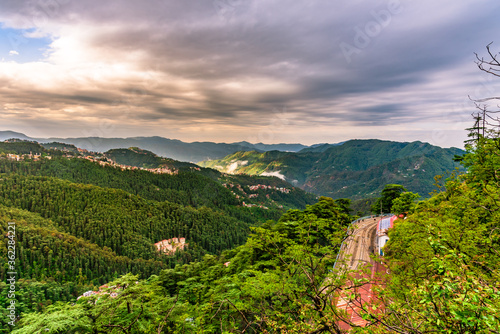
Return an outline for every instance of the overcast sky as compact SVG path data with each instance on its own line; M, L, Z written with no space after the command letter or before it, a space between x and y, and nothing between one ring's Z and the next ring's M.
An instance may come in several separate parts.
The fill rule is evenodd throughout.
M33 137L72 137L95 136L105 137L160 136L188 141L234 142L243 140L268 143L297 142L308 144L328 142L333 143L355 138L375 138L402 141L420 140L444 147L455 146L462 147L474 108L468 97L481 98L498 94L500 79L489 76L476 69L474 52L486 56L486 45L493 41L492 49L500 52L500 2L496 0L421 0L415 1L335 0L106 0L0 0L0 130L15 130Z

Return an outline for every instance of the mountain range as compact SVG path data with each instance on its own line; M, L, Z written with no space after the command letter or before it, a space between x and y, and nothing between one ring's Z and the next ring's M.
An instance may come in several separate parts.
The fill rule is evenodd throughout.
M111 149L137 147L150 151L160 156L169 158L180 161L193 162L197 162L210 159L219 159L236 152L241 151L250 151L254 150L261 152L274 150L296 152L304 149L317 147L319 145L308 146L300 144L266 144L260 143L254 144L244 141L233 143L196 142L188 143L178 140L165 138L156 136L148 137L112 138L90 137L68 138L33 138L21 133L10 131L0 131L0 141L14 138L18 139L35 141L42 143L56 142L75 145L80 148L96 152L105 152Z
M31 138L23 134L10 131L0 131L0 140L15 138L40 142L47 148L64 149L74 151L78 148L96 152L103 152L104 156L120 164L144 168L157 168L163 166L177 168L181 167L192 168L197 166L188 162L197 162L200 166L216 169L227 174L243 174L265 176L274 176L314 194L337 198L359 199L376 197L386 184L395 183L404 185L409 191L417 192L425 198L435 189L433 177L452 171L460 165L452 159L457 155L461 155L465 152L457 148L443 148L420 142L405 143L379 140L352 140L336 144L318 144L310 146L299 144L252 144L244 141L229 144L225 143L201 142L186 143L182 141L158 137L106 138Z

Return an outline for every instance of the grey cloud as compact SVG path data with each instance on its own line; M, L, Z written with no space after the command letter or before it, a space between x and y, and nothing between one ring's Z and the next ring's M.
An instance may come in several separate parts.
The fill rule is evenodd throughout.
M355 109L354 113L354 117L350 118L355 124L362 125L374 125L378 126L383 125L397 125L407 123L409 117L413 116L411 112L408 112L407 106L403 104L393 104L389 105L380 105L369 107Z
M91 37L90 44L104 54L109 51L123 58L138 50L142 51L136 65L142 69L158 71L172 78L171 82L161 81L154 88L140 82L121 84L111 82L101 91L78 91L62 88L59 94L18 90L8 101L23 100L36 108L50 104L60 107L73 104L92 106L94 114L105 113L106 105L127 104L127 96L133 100L128 107L138 111L126 117L136 120L216 120L245 126L263 121L243 119L239 116L244 112L260 119L274 107L288 105L290 114L307 120L316 117L328 118L332 121L350 121L363 126L381 126L396 122L416 123L428 120L428 108L435 103L436 96L425 96L409 101L390 101L394 91L405 89L421 95L435 73L456 68L458 78L465 62L473 60L473 53L495 38L500 25L495 14L500 7L496 1L443 1L439 3L427 0L417 2L401 1L402 12L391 16L390 21L362 47L355 44L356 29L364 29L367 23L377 21L373 13L386 10L390 1L338 1L322 0L308 1L274 0L208 1L154 0L147 3L135 1L96 1L54 0L58 5L48 9L36 2L2 0L0 17L7 21L21 14L32 18L43 13L50 24L70 25L74 24L102 26L101 32ZM287 83L296 88L293 94L271 87L267 92L255 92L252 87L242 87L236 94L217 88L227 82L250 82L249 77ZM187 89L177 86L176 79L189 81L200 100L179 94ZM384 98L370 106L344 102L376 95ZM358 48L348 62L340 47L343 42ZM454 87L443 87L443 96Z

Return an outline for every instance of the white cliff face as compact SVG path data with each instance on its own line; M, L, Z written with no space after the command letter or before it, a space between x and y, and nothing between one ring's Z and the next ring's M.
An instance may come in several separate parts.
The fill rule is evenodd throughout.
M248 165L248 161L236 161L234 159L230 165L226 167L226 171L227 173L232 174L241 166L243 166Z
M165 253L169 255L173 254L179 249L183 251L187 244L185 241L185 238L172 238L170 239L163 240L157 243L155 243L155 245L158 251L161 252Z

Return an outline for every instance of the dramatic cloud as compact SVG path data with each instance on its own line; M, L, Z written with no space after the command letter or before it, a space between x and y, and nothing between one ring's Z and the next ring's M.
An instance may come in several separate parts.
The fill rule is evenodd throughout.
M312 143L341 141L352 138L376 138L398 140L420 140L443 146L462 146L474 107L468 97L485 97L498 90L499 85L479 71L474 64L474 52L483 53L486 45L496 39L500 24L495 16L500 3L492 0L436 1L363 0L334 2L330 0L295 1L275 0L153 0L145 3L132 0L95 1L53 0L5 0L0 3L1 40L0 53L4 53L0 68L0 121L3 129L17 130L33 136L121 136L156 135L185 140L292 142ZM492 48L500 50L500 39Z

